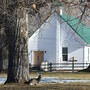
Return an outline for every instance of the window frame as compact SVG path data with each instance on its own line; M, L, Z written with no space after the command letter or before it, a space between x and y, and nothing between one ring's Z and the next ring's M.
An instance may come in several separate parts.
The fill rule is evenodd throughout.
M68 61L68 47L62 47L62 61Z

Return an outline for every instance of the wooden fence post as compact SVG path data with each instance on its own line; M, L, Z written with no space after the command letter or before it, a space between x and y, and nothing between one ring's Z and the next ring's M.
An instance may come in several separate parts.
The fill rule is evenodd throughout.
M74 57L72 57L72 71L74 74Z
M50 65L50 72L52 72L52 63L48 64Z
M70 62L72 62L72 71L74 74L74 62L78 61L76 59L75 61L73 56L71 61L70 59Z

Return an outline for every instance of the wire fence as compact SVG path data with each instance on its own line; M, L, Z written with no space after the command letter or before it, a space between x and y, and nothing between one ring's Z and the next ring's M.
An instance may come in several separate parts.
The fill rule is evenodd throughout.
M90 65L90 63L44 63L39 65L31 64L30 67L30 71L38 71L36 70L41 71L46 71L50 72L57 71L68 71L75 72L80 70L85 69Z

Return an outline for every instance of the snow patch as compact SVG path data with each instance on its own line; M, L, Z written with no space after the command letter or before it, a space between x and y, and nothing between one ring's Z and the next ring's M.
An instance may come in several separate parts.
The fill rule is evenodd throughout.
M54 77L43 77L40 82L41 83L73 83L77 82L75 83L80 82L84 82L85 83L89 82L90 84L90 80L86 80L82 79L84 80L80 79L62 79ZM0 84L4 84L6 80L6 78L0 78Z
M82 82L87 83L85 82L90 82L90 80L86 80L78 79L63 79L50 77L46 77L41 79L41 83L69 83Z

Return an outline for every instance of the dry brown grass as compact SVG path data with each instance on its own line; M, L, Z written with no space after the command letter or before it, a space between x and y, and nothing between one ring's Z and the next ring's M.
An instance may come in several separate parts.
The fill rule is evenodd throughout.
M89 73L83 72L76 73L68 72L44 72L46 73L42 73L42 77L56 77L64 79L90 79L90 73L88 72ZM39 75L37 73L39 72L31 72L30 75L30 77L37 77ZM0 73L0 77L7 77L7 74L5 73Z
M50 84L46 83L48 84L43 84L35 86L25 85L17 85L13 84L9 85L2 85L0 86L0 90L90 90L90 84L85 85L87 84Z
M7 74L2 72L1 74L0 72L0 78L3 77L7 77Z
M26 85L16 84L0 85L0 90L90 90L90 83L85 83L81 82L83 83L62 83L64 84L56 83L52 83L54 84L48 83L43 83L39 85L35 86ZM90 79L90 73L75 73L61 72L51 72L53 73L45 72L47 73L42 73L42 76L45 77L58 77L64 79ZM30 72L30 77L37 77L37 72L32 72L31 74ZM4 73L5 74L1 73L0 76L1 77L6 77L6 74Z
M79 73L65 72L50 72L52 73L48 72L46 72L41 74L43 75L41 76L46 77L56 77L64 79L90 79L90 73L82 72L83 73ZM36 77L37 76L37 72L32 72L30 75L30 77Z

